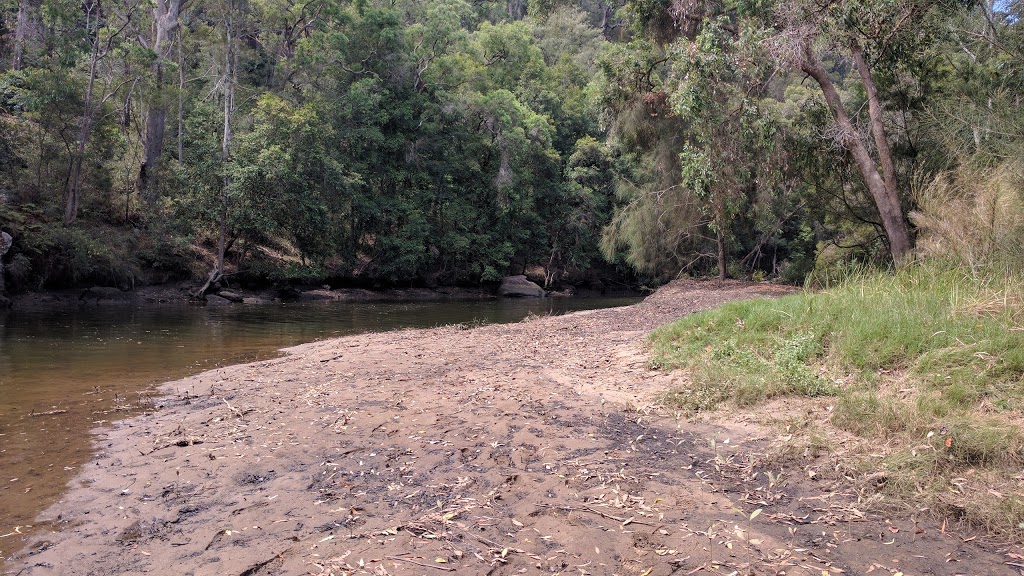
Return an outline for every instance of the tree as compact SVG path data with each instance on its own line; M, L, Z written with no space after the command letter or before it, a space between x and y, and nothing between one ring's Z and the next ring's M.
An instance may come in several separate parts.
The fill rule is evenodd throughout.
M124 34L131 23L139 4L130 4L121 12L114 12L116 19L111 27L108 16L98 0L87 0L83 5L86 32L89 38L89 48L87 84L76 148L73 156L69 180L70 184L65 205L63 222L65 226L73 225L77 217L81 190L82 166L85 159L87 146L95 123L98 110L124 86L131 82L131 79L106 77L98 95L96 88L98 69L100 62L110 56L124 38Z
M911 256L913 241L902 204L903 195L899 184L884 115L885 110L866 49L871 49L874 62L888 56L885 52L927 11L927 4L913 1L852 3L833 1L822 4L805 2L801 0L787 0L776 9L774 23L779 32L775 39L776 56L780 63L807 74L817 83L836 123L834 138L837 144L848 150L855 163L880 215L892 257L897 265L905 263ZM868 128L874 149L873 156L867 139L855 125L837 89L818 55L823 51L836 55L844 54L852 60L866 94L868 113Z
M158 172L160 159L164 149L165 131L168 105L165 93L165 77L166 63L171 54L173 35L179 26L179 14L182 8L183 0L156 0L153 10L151 41L148 47L153 51L153 61L151 69L154 87L147 111L144 132L144 153L139 172L140 187L150 202L154 201L156 176ZM179 91L183 88L179 80Z

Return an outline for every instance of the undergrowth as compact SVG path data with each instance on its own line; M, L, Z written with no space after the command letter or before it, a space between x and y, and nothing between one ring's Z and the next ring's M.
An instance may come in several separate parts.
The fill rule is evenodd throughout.
M1024 532L1024 476L1020 472L1024 459L1024 279L1008 274L986 274L923 263L894 273L857 273L820 292L807 292L778 299L735 302L664 326L652 334L653 362L658 368L687 370L691 384L668 393L663 400L675 408L694 412L713 409L724 403L746 408L776 397L834 396L830 425L886 446L884 459L872 462L872 475L885 475L884 490L893 495L912 499L954 518L1019 538Z

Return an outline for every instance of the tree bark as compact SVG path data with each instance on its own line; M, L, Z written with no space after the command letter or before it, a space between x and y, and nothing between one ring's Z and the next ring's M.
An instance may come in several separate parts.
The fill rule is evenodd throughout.
M862 69L863 57L861 53L858 68L863 78L868 77L865 87L869 93L869 113L871 117L871 128L879 154L880 161L877 165L845 110L841 98L827 73L821 65L809 41L803 43L803 60L800 68L817 82L841 132L841 144L849 151L863 178L881 218L893 260L898 265L905 264L911 255L912 241L900 200L892 158L881 117L881 106L874 83L866 64ZM879 163L885 176L879 175ZM859 57L856 50L853 58Z
M884 109L878 94L877 89L863 54L861 47L853 42L851 49L855 65L861 78L868 97L869 123L878 154L879 161L882 171L883 180L888 190L896 194L898 190L895 168L884 125Z

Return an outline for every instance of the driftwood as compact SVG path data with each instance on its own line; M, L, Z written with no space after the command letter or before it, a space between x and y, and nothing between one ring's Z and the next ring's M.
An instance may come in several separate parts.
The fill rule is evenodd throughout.
M207 293L213 285L217 284L222 280L224 276L221 270L215 267L210 273L204 285L192 293L191 296L196 299L204 300Z

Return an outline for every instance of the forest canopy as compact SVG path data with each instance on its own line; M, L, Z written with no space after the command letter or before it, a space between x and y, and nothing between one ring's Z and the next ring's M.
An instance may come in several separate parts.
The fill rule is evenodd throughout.
M92 283L122 286L233 275L242 283L332 282L389 285L474 285L533 270L549 289L599 279L652 283L687 274L783 279L792 282L856 263L902 264L921 255L951 258L971 266L1024 264L1024 103L1024 1L832 0L353 0L0 0L0 228L15 239L4 266L9 290L34 290Z

